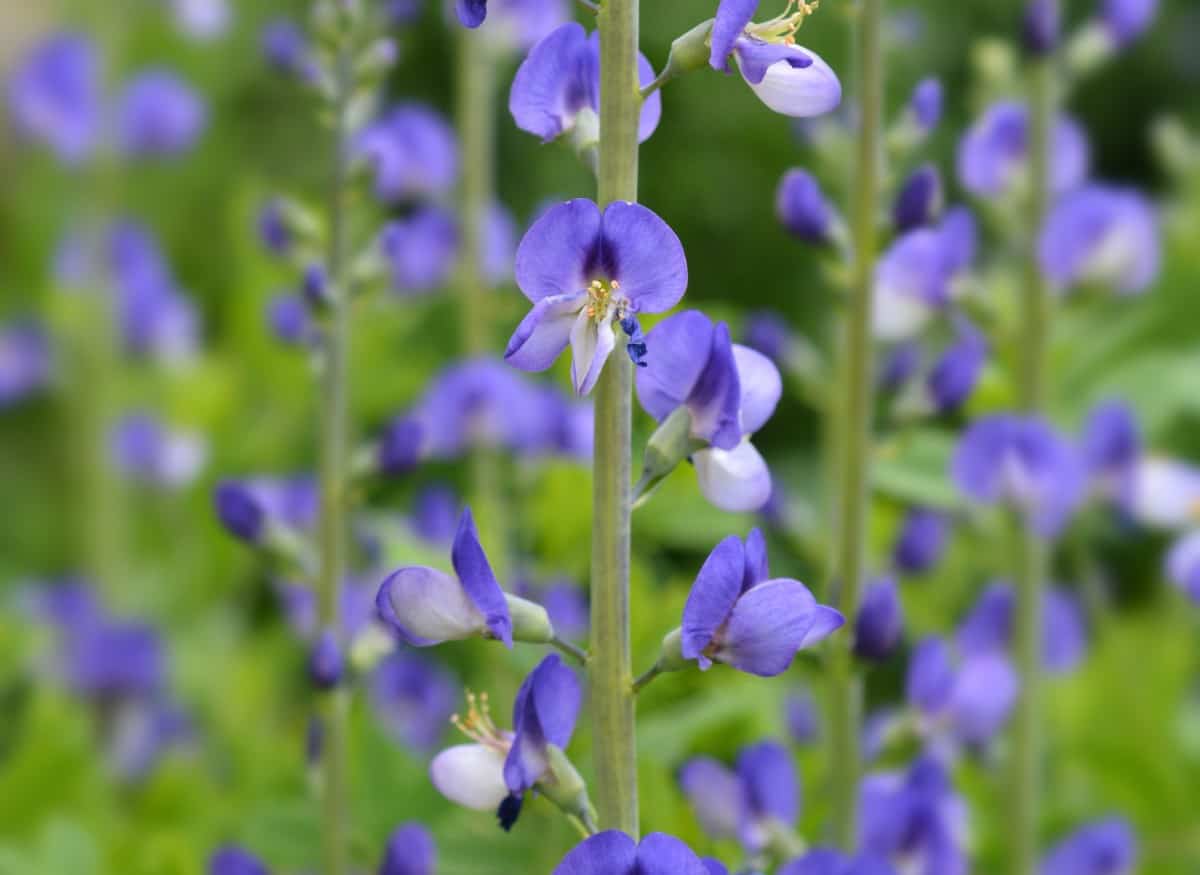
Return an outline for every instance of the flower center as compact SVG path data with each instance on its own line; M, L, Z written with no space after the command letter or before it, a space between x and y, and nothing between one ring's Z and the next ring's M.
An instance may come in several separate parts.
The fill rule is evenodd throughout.
M787 0L787 5L782 14L773 19L757 24L753 23L746 28L747 34L765 42L790 44L795 44L795 34L807 17L815 13L819 6L819 0Z
M615 319L624 319L629 309L629 301L620 291L620 282L614 279L609 281L599 280L593 280L587 289L587 302L584 308L588 317L598 324Z
M497 752L506 755L511 746L511 737L497 727L491 717L490 712L489 698L486 692L476 695L472 690L465 690L468 709L465 718L456 713L450 718L450 722L464 735L473 741Z

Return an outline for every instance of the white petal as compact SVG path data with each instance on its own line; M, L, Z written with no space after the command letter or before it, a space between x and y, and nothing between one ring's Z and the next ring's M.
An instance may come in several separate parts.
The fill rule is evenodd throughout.
M804 48L804 53L811 57L813 62L810 66L802 69L792 67L785 61L778 62L769 67L761 82L756 85L748 83L765 105L776 112L793 117L809 117L824 114L836 108L841 100L841 85L832 68L811 50Z
M769 358L756 350L735 343L732 347L738 373L741 393L740 406L742 431L746 434L752 434L760 429L773 414L782 394L782 379L778 369Z
M448 748L437 755L430 764L430 779L441 794L451 801L466 808L482 811L495 811L499 805L509 794L503 775L504 756L497 751L479 744L466 744Z
M471 601L458 580L442 572L423 566L409 566L396 571L385 584L388 588L388 599L397 620L406 632L429 643L468 638L480 632L485 626L484 617Z
M758 452L748 440L744 440L738 447L729 451L711 448L694 453L693 461L701 491L709 502L720 509L733 512L747 512L757 510L766 505L771 493L771 478L766 463Z
M572 369L572 381L578 395L583 396L589 394L598 379L605 362L615 346L615 335L611 319L606 317L598 324L588 316L586 308L579 313L571 332L570 340L573 354Z
M1200 520L1200 471L1182 463L1163 458L1148 458L1139 462L1134 472L1128 511L1138 522L1151 527L1167 529L1181 529Z
M930 319L933 309L917 295L896 290L885 284L876 284L872 312L873 335L875 339L886 342L897 342L915 337Z

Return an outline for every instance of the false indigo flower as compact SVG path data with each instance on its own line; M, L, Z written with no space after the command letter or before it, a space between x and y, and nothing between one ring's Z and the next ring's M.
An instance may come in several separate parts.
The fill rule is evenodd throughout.
M1129 489L1123 497L1123 508L1133 520L1148 527L1165 530L1178 530L1200 522L1200 470L1186 463L1164 458L1144 457L1135 464L1130 475Z
M198 318L194 307L178 287L158 243L148 229L132 221L122 221L112 228L108 241L109 263L117 293L117 317L124 345L132 354L172 362L186 360L194 354L198 343Z
M1059 44L1061 27L1061 10L1058 0L1028 0L1022 22L1022 34L1024 49L1032 56L1043 56L1053 52Z
M207 121L207 109L198 95L173 73L165 70L153 70L138 75L127 84L119 99L117 112L120 146L126 154L137 157L168 156L181 154L191 148L204 129Z
M482 32L487 42L506 52L519 50L526 53L570 18L567 6L562 0L491 0L488 23Z
M310 649L307 668L310 680L318 690L332 690L340 681L344 671L344 659L334 630L326 629L318 634Z
M510 795L518 800L538 783L550 768L548 747L552 745L562 750L567 747L572 736L582 701L582 688L573 670L566 666L556 653L545 657L524 681L516 696L513 709L513 739L504 764L504 779Z
M209 860L208 867L208 875L269 875L269 870L258 858L242 848L232 845L226 845L213 853Z
M447 670L415 653L398 650L380 661L371 673L369 684L370 703L377 718L392 736L415 751L429 752L440 742L445 726L454 712L458 694L454 678Z
M1029 114L1027 105L1013 101L1001 101L991 105L967 132L959 146L957 161L958 176L963 187L977 196L991 198L1012 193L1013 189L1027 184L1029 137ZM1051 138L1050 187L1052 194L1062 194L1080 184L1087 175L1089 160L1089 147L1083 130L1075 121L1065 116L1059 116L1053 127Z
M424 441L424 429L420 421L413 416L401 415L394 418L389 422L380 438L377 453L377 460L379 471L387 476L398 476L412 472L419 462Z
M777 875L897 875L896 870L885 860L869 854L861 854L851 857L838 850L823 848L817 848L810 851L802 857L790 862L778 871Z
M431 109L416 103L405 103L392 108L382 118L368 126L358 137L357 152L372 165L375 175L375 192L381 200L391 202L412 198L435 197L447 193L457 182L459 159L457 142L453 130L441 115Z
M436 870L437 850L433 837L423 825L414 822L399 827L392 832L385 848L385 853L378 870L378 875L434 875Z
M929 571L941 558L949 531L949 520L944 514L928 508L914 508L906 516L892 551L892 560L896 569L901 573L920 574Z
M854 629L854 653L860 658L872 661L883 661L889 658L899 645L904 629L904 620L895 578L887 576L871 582L865 589Z
M1048 673L1061 674L1074 669L1084 658L1087 645L1087 635L1082 610L1076 598L1066 590L1055 587L1046 590L1043 596L1043 618L1041 656L1043 669ZM957 647L967 657L1007 651L1012 641L1015 597L1012 587L1008 583L998 582L987 587L960 626L956 636Z
M709 875L729 875L729 871L722 862L714 858L708 857L701 859L701 863L705 866Z
M837 107L841 100L841 85L834 71L815 53L794 44L794 32L812 8L802 3L795 14L752 25L751 20L758 6L758 0L721 0L712 28L710 66L719 71L729 72L728 60L732 55L745 81L769 109L785 115L796 117L809 117L823 114Z
M162 639L152 627L143 623L102 619L97 622L74 627L65 640L64 670L68 684L81 697L109 700L124 697L141 697L152 696L161 690L165 682L166 656Z
M1186 594L1193 602L1200 603L1200 531L1193 531L1176 540L1169 550L1166 557L1166 573L1169 580Z
M24 137L49 146L63 162L74 165L88 159L96 144L101 127L100 62L94 44L82 34L62 32L50 36L34 46L13 71L8 86L8 101L16 130Z
M1102 26L1114 45L1119 48L1126 46L1143 34L1152 24L1158 10L1158 0L1102 0L1099 18Z
M927 638L914 648L910 661L906 683L907 699L924 721L924 728L936 736L947 731L953 740L972 746L983 746L1004 726L1015 703L1019 690L1019 678L1009 659L1001 653L989 652L968 655L958 661L946 642L938 638Z
M49 338L39 324L29 321L22 321L0 326L0 409L10 407L41 390L50 381L52 364Z
M935 410L939 413L951 412L964 404L976 387L988 354L988 345L985 336L965 319L961 318L957 322L957 338L942 354L926 378L926 391Z
M1067 194L1055 203L1046 219L1038 241L1038 255L1042 271L1050 282L1061 289L1082 283L1096 283L1110 286L1123 295L1143 292L1157 277L1161 259L1159 236L1154 209L1143 195L1134 190L1100 185L1090 185Z
M1091 409L1083 428L1081 452L1091 476L1105 479L1124 478L1138 461L1142 452L1142 441L1138 424L1134 412L1126 402L1118 399L1110 399L1099 403Z
M705 834L714 841L738 837L742 822L743 787L739 776L717 760L707 757L694 757L683 764L678 777L680 787L687 798Z
M461 510L461 501L451 488L435 484L421 489L414 498L414 507L411 522L412 529L421 538L431 544L450 545L456 533L458 520Z
M893 224L898 232L904 232L933 223L941 209L943 198L941 177L935 165L927 163L916 169L906 180L897 194L892 209Z
M202 437L194 433L170 431L149 414L137 413L122 418L115 427L111 439L113 456L118 468L130 478L148 485L169 489L184 487L195 480L203 467L207 454L207 447Z
M284 255L289 251L293 242L292 231L288 224L284 211L283 203L277 198L272 198L264 205L259 214L257 222L257 226L259 237L263 244L273 255Z
M299 476L288 478L270 478L262 477L246 480L224 480L217 485L214 495L216 512L223 526L234 536L251 543L262 543L273 526L300 531L311 529L316 522L319 498L315 482L311 477Z
M1136 840L1129 824L1123 819L1114 817L1094 822L1081 827L1054 846L1043 858L1039 867L1039 875L1130 875L1134 870L1137 855Z
M919 82L911 95L908 106L908 111L920 132L924 134L930 133L940 122L943 109L943 87L941 81L934 77L927 77Z
M434 206L422 206L405 218L389 222L380 233L380 249L391 270L393 289L402 294L413 294L431 291L443 286L454 267L459 245L459 232L454 216L444 209Z
M772 834L781 828L791 829L799 815L800 793L791 756L785 747L774 741L765 741L744 748L737 757L737 773L742 789L742 807L739 835L743 846L751 853L760 852L770 846Z
M148 774L170 746L184 742L192 738L192 726L185 713L176 706L153 699L125 701L109 712L111 716L106 740L108 761L118 775L127 780L140 780Z
M272 333L281 343L298 346L309 346L318 336L307 301L301 295L284 293L274 297L269 301L267 311L267 320Z
M656 875L708 875L709 870L693 851L677 838L661 833L649 833L638 843L623 832L610 830L589 837L573 849L554 870L553 875Z
M903 387L921 366L922 350L920 345L910 340L896 344L887 350L879 369L878 382L881 389L887 391L896 391Z
M549 142L570 131L575 131L578 144L586 147L598 141L598 126L600 79L598 31L589 35L579 23L571 22L558 27L535 45L517 71L509 96L509 109L518 128ZM642 143L653 134L661 116L661 93L655 92L643 102L639 116L638 139ZM655 73L648 60L639 53L638 70L640 84L646 86L655 79Z
M263 54L270 66L281 72L307 81L315 77L316 67L305 32L300 26L290 19L278 18L267 23L262 30L261 43Z
M805 170L794 168L785 173L777 187L775 200L777 217L786 230L798 239L817 245L823 245L831 242L840 219L825 197L816 179Z
M376 602L380 618L408 644L419 648L480 635L502 641L510 649L513 641L513 626L508 603L496 579L479 540L470 508L464 509L452 549L452 562L457 578L425 566L405 566L392 573L380 587Z
M690 414L689 436L711 445L692 454L702 494L717 507L733 512L761 509L771 495L771 479L767 466L748 438L772 416L783 390L779 371L767 357L747 347L731 343L727 324L713 322L700 311L688 310L670 316L650 331L648 366L637 371L636 386L639 403L661 423L681 406Z
M772 312L760 311L749 315L743 330L744 345L761 353L771 360L780 368L787 368L795 356L795 339L786 321L780 316Z
M952 460L952 476L960 491L969 498L983 504L1006 502L1026 515L1029 524L1040 536L1052 538L1063 528L1083 497L1085 474L1078 453L1042 419L999 413L976 420L962 437Z
M751 674L768 677L784 673L800 649L815 645L844 624L844 619L838 611L817 603L810 591L799 581L786 578L770 579L764 538L758 529L753 529L744 544L737 536L730 536L718 544L702 566L685 604L681 632L681 658L696 661L704 671L717 661Z
M945 767L934 757L927 755L920 757L904 774L887 773L870 775L863 780L859 795L860 847L866 852L887 859L912 875L961 875L967 871L965 851L966 811L964 803L954 791Z
M819 736L820 731L819 716L816 705L811 693L806 688L799 688L787 696L784 703L785 713L785 723L790 737L795 744L802 745L812 744Z
M532 225L519 246L516 263L516 283L535 306L516 329L506 349L505 360L523 371L546 370L570 342L573 352L572 381L578 395L589 394L616 342L614 323L638 313L658 313L672 308L682 296L687 284L687 264L679 239L660 217L641 205L622 201L611 203L602 213L594 202L577 198L552 208Z

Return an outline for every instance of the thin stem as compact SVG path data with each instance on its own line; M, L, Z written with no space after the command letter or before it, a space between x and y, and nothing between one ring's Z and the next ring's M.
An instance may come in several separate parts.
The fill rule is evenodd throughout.
M1012 871L1018 875L1033 871L1037 856L1037 831L1039 784L1038 767L1041 743L1041 706L1039 684L1040 656L1040 634L1048 556L1045 544L1028 526L1021 526L1020 535L1016 614L1014 636L1017 667L1022 681L1013 727L1011 837ZM1048 377L1047 357L1050 322L1050 298L1037 260L1036 237L1047 207L1050 136L1055 102L1051 59L1035 60L1030 75L1030 184L1026 273L1020 300L1020 344L1019 381L1021 407L1031 414L1044 409Z
M636 837L639 833L635 725L635 701L632 689L630 633L630 523L632 367L621 342L608 359L595 390L595 429L593 478L592 591L592 657L590 674L594 753L599 827L621 830ZM599 203L637 199L638 155L637 129L640 106L637 75L639 0L606 0L597 17L600 38L601 94L598 165Z
M550 642L550 644L564 654L578 662L580 666L585 667L587 666L589 659L587 652L571 643L563 640L555 636Z
M874 264L877 250L876 217L880 194L882 147L881 122L883 71L881 36L884 0L860 0L857 24L856 49L861 125L855 166L856 178L852 207L854 258L851 287L843 337L842 416L835 433L839 449L835 568L840 587L839 609L850 623L858 613L864 574L870 482L873 389L872 308ZM836 839L846 850L853 847L856 833L855 816L857 788L861 770L859 735L861 688L854 669L850 635L842 634L833 639L831 665L831 737L833 810Z
M632 686L633 694L637 694L652 681L663 673L658 663L655 663L634 681Z
M336 60L336 93L333 103L333 140L334 160L329 197L329 236L326 268L331 299L322 362L320 394L320 570L318 580L318 608L321 627L340 633L340 590L346 565L346 505L349 482L348 356L350 340L351 289L347 279L349 241L348 216L350 134L347 113L353 87L350 50L342 46ZM325 736L321 754L324 871L332 875L346 875L348 870L347 703L345 692L340 687L325 695L320 707Z

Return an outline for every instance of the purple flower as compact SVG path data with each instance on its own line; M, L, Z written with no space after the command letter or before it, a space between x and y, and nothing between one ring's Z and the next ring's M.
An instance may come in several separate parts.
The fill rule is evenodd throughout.
M30 321L17 321L0 327L0 409L10 407L38 392L49 383L52 373L51 351L49 338L40 324Z
M1130 875L1134 870L1137 854L1136 839L1130 826L1124 819L1113 817L1088 824L1078 829L1049 850L1039 865L1039 875Z
M589 837L571 851L554 870L553 875L708 875L709 870L693 851L677 838L661 833L649 833L638 843L623 832L609 830Z
M579 23L570 22L555 29L535 45L518 69L509 94L509 109L518 128L549 142L568 132L574 131L576 143L584 147L598 142L600 76L598 31L589 34ZM639 142L643 142L653 134L661 115L661 94L655 92L641 106L638 134ZM644 87L654 80L655 73L648 60L639 53L638 60L639 81Z
M968 870L965 848L966 806L954 792L945 767L934 757L926 755L916 760L905 774L887 773L869 775L862 782L859 799L859 846L863 851L891 861L913 875L964 875Z
M145 623L102 620L98 622L77 626L65 637L64 671L67 682L78 695L93 699L110 700L127 697L150 697L161 691L165 683L166 657L163 641L155 629Z
M812 694L805 688L798 688L787 696L784 706L785 712L785 723L791 740L798 745L808 745L814 743L820 735L820 717Z
M314 78L316 67L306 34L302 28L292 20L285 18L277 18L267 23L262 30L261 43L263 54L269 65L280 72L307 80Z
M39 621L51 624L68 633L73 629L87 626L103 619L104 615L94 590L88 582L79 578L70 577L32 586L23 596L22 604L31 616Z
M265 203L258 216L257 223L257 228L260 239L268 251L276 255L284 255L290 250L293 242L292 230L288 223L283 203L279 198L272 198Z
M761 852L769 845L772 833L781 828L790 829L799 817L800 790L791 756L785 747L775 741L764 741L742 749L737 758L737 774L741 784L743 805L739 827L739 836L744 847L751 853Z
M787 368L794 355L795 339L787 322L780 315L767 311L760 311L749 314L743 329L743 340L745 345L769 358L780 368Z
M709 875L729 875L729 871L722 862L714 858L708 857L700 859L702 863L706 868Z
M1124 47L1138 38L1151 26L1158 11L1158 0L1102 0L1099 17L1101 25L1105 30L1116 47Z
M743 788L740 778L735 772L711 757L694 757L683 764L678 777L679 783L706 835L714 841L738 837L742 822Z
M415 469L420 460L425 434L423 426L417 418L410 415L400 415L393 418L386 426L380 438L377 451L377 461L379 472L389 476L398 476L406 474Z
M1038 241L1039 262L1047 279L1057 287L1064 288L1083 283L1097 283L1113 287L1123 295L1143 292L1158 276L1161 258L1157 218L1153 207L1143 195L1135 190L1101 185L1088 185L1064 196L1055 203L1046 219Z
M22 136L49 146L67 164L79 164L92 154L99 136L101 107L100 62L94 44L83 34L61 32L50 36L32 47L12 72L8 85L8 103L15 127Z
M894 653L900 642L904 629L904 618L895 579L888 575L870 583L865 589L854 629L854 652L860 658L872 661L884 661Z
M357 152L372 165L375 175L375 192L380 199L389 202L415 198L435 197L447 193L457 182L459 163L458 145L453 130L441 115L429 108L415 103L404 103L394 107L360 134L357 141Z
M832 241L835 227L840 219L825 197L816 179L805 170L794 168L784 174L777 188L775 202L777 218L788 232L799 239L817 245L827 244Z
M207 109L200 97L174 73L164 70L152 70L138 75L127 84L118 100L117 119L120 146L126 154L137 157L166 156L178 155L190 149L201 134L207 122Z
M194 433L169 430L151 415L144 413L135 413L122 418L114 428L111 440L113 456L118 468L130 478L148 485L170 489L180 488L189 485L199 474L207 457L207 447L202 437Z
M377 875L436 875L437 851L433 836L423 825L415 822L396 828L389 837Z
M943 197L941 176L935 165L928 163L917 168L905 181L896 197L892 207L892 218L893 224L898 232L903 232L931 224L935 221L942 207Z
M1030 55L1041 56L1049 54L1056 49L1060 41L1061 23L1061 9L1058 0L1028 0L1022 22L1022 35L1024 48Z
M959 490L967 497L982 504L1007 503L1026 515L1030 525L1040 535L1048 538L1056 536L1068 521L1083 497L1085 474L1078 452L1041 419L999 413L976 420L961 438L952 461L952 476Z
M925 508L914 508L906 516L892 551L892 560L897 570L903 573L920 574L929 571L940 559L944 551L950 525L948 518L940 512Z
M778 870L778 875L897 875L896 870L885 860L869 854L860 854L852 857L838 850L823 848L816 848Z
M883 254L875 269L873 331L876 339L892 342L907 340L916 336L936 313L944 309L958 293L961 278L974 260L977 242L974 218L966 208L957 207L947 212L937 227L912 230L897 237Z
M965 189L980 197L998 197L1011 193L1015 187L1026 185L1029 142L1029 122L1027 105L1012 101L1001 101L991 105L967 132L959 146L957 161L958 176ZM1083 130L1075 121L1061 115L1054 124L1051 139L1050 184L1052 193L1061 194L1079 185L1086 178L1089 162L1089 147Z
M269 870L257 857L240 847L232 845L226 845L214 852L208 862L208 875L269 875Z
M344 673L345 661L335 632L329 628L320 632L310 648L308 660L308 676L314 687L320 690L330 690L337 686Z
M506 598L496 579L479 540L471 512L468 508L463 511L451 553L456 578L427 566L405 566L392 573L380 587L376 601L379 616L409 645L425 647L451 640L459 640L480 635L502 641L506 647L512 648L512 623Z
M924 134L930 133L940 122L943 110L943 87L941 81L935 77L927 77L918 83L909 99L908 110L918 129Z
M886 351L879 369L878 384L882 390L894 392L902 388L921 366L922 348L917 342L907 341L896 344Z
M1129 476L1129 490L1121 497L1123 510L1139 524L1152 528L1166 530L1177 530L1191 526L1200 520L1200 469L1177 460L1143 456L1134 466Z
M488 42L503 51L520 51L527 52L570 18L568 6L561 0L490 0L487 23L482 31Z
M415 533L427 542L435 544L450 545L455 535L462 504L457 494L448 487L435 484L421 489L414 498L411 524Z
M914 649L910 660L906 682L907 699L924 721L923 728L937 738L948 734L950 739L972 746L983 746L1007 723L1019 691L1019 677L1008 658L1002 653L990 651L973 654L959 660L946 642L939 638L929 638L920 642Z
M551 208L532 225L519 246L516 264L516 282L534 307L516 329L506 349L505 360L521 370L538 371L548 368L569 343L573 350L572 381L579 396L589 394L616 342L615 324L629 316L667 311L681 299L687 284L687 264L679 239L660 217L641 205L622 201L612 203L602 212L593 201L577 198Z
M284 293L273 297L268 303L267 320L272 333L281 343L298 346L308 346L316 340L318 335L309 307L304 297L298 294Z
M1060 674L1071 671L1080 664L1086 654L1087 632L1082 610L1075 596L1063 589L1056 587L1046 590L1043 596L1042 655L1042 667L1049 674ZM955 639L959 649L967 657L1008 651L1012 642L1015 595L1010 584L999 582L987 587L959 628Z
M455 0L455 8L458 19L463 26L473 29L479 27L485 20L487 13L487 0Z
M319 508L319 497L314 479L306 475L287 478L260 477L244 480L225 479L218 484L214 493L214 502L218 518L230 534L251 543L262 543L268 536L271 528L276 526L299 531L309 530L315 525Z
M778 369L767 357L752 349L731 343L727 324L711 322L701 311L689 310L672 315L655 327L647 337L648 351L647 366L638 370L636 377L637 396L642 406L660 423L682 406L690 413L690 437L710 445L691 454L702 493L714 506L731 511L759 510L771 496L771 477L765 462L748 438L771 417L782 393L782 382Z
M482 274L490 286L495 287L512 281L517 243L517 226L512 214L499 202L493 201L488 207L483 217L481 262L479 266Z
M1169 580L1186 594L1193 602L1200 603L1200 531L1193 531L1183 536L1173 543L1166 556L1166 573Z
M432 291L444 285L455 265L459 246L459 230L453 214L437 206L422 206L405 218L389 222L380 233L380 249L391 271L393 289L402 294L412 294Z
M147 228L133 221L121 221L111 229L107 243L109 264L117 294L117 316L124 345L133 355L149 357L168 362L182 361L194 355L198 342L198 320L194 306L179 289L157 241Z
M455 710L459 691L455 679L447 670L415 653L398 651L384 658L372 671L369 682L370 701L375 715L394 738L419 752L430 752L442 739L444 730Z
M1099 403L1092 408L1083 427L1081 452L1089 471L1095 476L1107 477L1126 473L1135 465L1142 453L1142 439L1135 414L1129 404L1119 399L1110 399Z
M964 318L957 319L957 337L936 362L926 378L926 391L935 410L939 413L946 413L957 409L967 401L977 384L986 361L989 349L986 337Z
M753 529L744 543L735 535L720 542L704 563L689 594L683 612L681 647L683 659L694 660L705 670L718 661L754 675L769 677L786 671L798 650L818 643L845 623L843 617L834 609L818 604L808 588L798 581L786 578L769 579L765 540L758 529Z
M841 85L834 71L815 53L794 44L793 35L798 23L782 18L760 24L752 24L751 20L758 6L758 0L721 0L712 28L710 64L717 71L729 72L728 60L732 55L745 81L768 108L785 115L796 117L809 117L823 114L837 107L841 100Z

